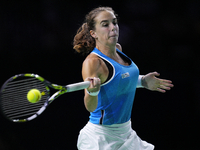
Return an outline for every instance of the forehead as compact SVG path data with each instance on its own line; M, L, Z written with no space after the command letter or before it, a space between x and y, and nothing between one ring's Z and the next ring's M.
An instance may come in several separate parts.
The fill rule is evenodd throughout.
M100 12L96 17L95 20L98 24L99 23L103 20L113 20L115 17L116 19L116 17L112 11L104 11Z

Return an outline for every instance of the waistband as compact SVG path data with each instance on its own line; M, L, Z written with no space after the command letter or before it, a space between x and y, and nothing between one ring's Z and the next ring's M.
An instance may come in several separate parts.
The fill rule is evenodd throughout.
M94 124L90 122L87 123L85 127L86 128L89 130L102 131L110 132L110 131L114 132L112 131L121 132L128 132L131 128L132 130L131 126L131 122L130 120L126 122L121 124L105 125Z

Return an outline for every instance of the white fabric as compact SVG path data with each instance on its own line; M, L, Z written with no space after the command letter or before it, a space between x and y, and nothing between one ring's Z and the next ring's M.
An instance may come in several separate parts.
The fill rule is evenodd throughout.
M141 81L143 76L145 75L139 75L137 84L137 88L144 88L142 85Z
M122 124L114 125L109 126L92 124L91 122L88 122L85 127L81 130L78 138L78 142L77 144L78 150L153 150L154 146L153 145L141 140L137 135L135 131L131 128L131 120L127 122Z
M99 94L100 90L96 92L89 92L86 88L86 92L91 96L97 96Z

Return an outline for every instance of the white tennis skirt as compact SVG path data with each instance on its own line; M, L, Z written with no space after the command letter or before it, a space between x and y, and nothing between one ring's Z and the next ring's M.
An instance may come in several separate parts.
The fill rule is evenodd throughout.
M105 125L99 125L88 122L85 127L81 130L78 139L77 146L78 150L153 150L155 146L145 141L141 140L134 130L132 129L131 125L131 121L127 122L122 124L110 125L109 126Z

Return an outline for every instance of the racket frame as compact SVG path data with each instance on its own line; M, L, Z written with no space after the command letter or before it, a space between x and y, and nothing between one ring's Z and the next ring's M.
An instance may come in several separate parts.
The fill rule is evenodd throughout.
M34 119L40 115L40 114L44 112L44 111L50 103L51 103L57 98L61 95L70 92L72 92L84 89L89 87L90 83L90 81L86 81L72 84L66 85L65 86L54 84L48 81L42 77L36 74L31 73L28 73L24 74L19 74L14 76L10 78L5 82L1 88L0 92L0 96L1 96L4 90L4 89L11 81L24 76L26 77L30 77L35 78L42 82L44 85L47 91L48 96L42 107L33 115L27 118L23 119L14 119L8 118L3 112L3 114L5 117L6 118L13 122L26 122ZM59 90L58 91L54 93L54 94L50 96L50 88L57 90ZM0 102L0 107L2 107L1 100ZM42 92L41 94L43 94Z

